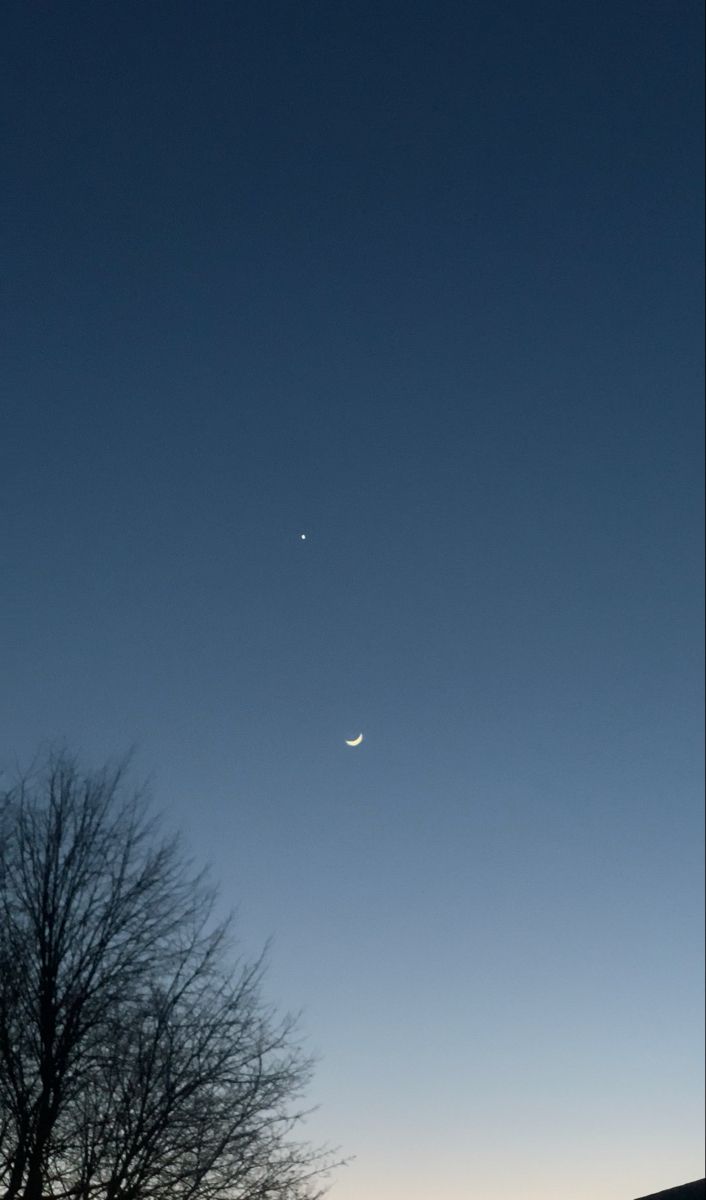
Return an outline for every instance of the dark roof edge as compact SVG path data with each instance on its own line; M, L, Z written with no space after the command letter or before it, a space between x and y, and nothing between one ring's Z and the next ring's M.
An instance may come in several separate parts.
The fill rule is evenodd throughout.
M692 1182L654 1193L636 1199L638 1200L703 1200L706 1193L706 1177Z

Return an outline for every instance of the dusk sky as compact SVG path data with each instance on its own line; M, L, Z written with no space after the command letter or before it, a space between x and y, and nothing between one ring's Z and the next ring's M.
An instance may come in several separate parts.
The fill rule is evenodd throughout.
M703 1175L702 137L702 0L341 0L7 1L2 11L2 243L3 349L0 443L0 766L10 774L46 744L63 740L90 765L134 748L133 769L198 861L208 860L249 955L273 935L267 999L302 1014L301 1033L320 1060L307 1100L319 1106L305 1132L357 1158L336 1176L331 1200L624 1200Z

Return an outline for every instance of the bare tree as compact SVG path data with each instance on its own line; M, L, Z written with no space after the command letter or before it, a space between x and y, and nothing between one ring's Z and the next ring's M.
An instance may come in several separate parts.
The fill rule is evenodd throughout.
M214 893L202 875L192 876L175 840L159 840L157 828L138 796L126 794L122 769L85 772L64 753L0 797L0 1190L5 1200L272 1200L315 1200L332 1165L329 1157L290 1138L303 1113L296 1107L313 1065L296 1044L292 1019L279 1020L261 1001L262 961L229 967L229 923L214 924Z

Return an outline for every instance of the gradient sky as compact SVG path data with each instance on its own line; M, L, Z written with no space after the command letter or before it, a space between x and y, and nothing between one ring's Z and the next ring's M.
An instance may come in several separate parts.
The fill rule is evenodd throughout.
M702 2L698 0L468 0L35 2L8 0L2 11L4 350L0 447L0 759L27 764L41 742L63 737L92 764L136 745L135 772L215 873L250 953L274 934L268 996L299 1010L308 1044L323 1056L309 1098L321 1105L308 1130L358 1158L337 1180L332 1200L622 1200L703 1174L702 464ZM367 740L355 751L343 743L362 729Z

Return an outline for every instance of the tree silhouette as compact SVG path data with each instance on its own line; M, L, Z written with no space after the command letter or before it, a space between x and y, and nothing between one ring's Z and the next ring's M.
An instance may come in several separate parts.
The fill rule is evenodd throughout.
M323 1194L322 1183L332 1164L328 1156L290 1138L303 1113L296 1107L313 1065L296 1044L292 1019L278 1020L261 999L263 961L230 964L229 922L213 923L215 895L203 875L192 875L175 839L165 841L138 795L125 793L123 769L84 772L67 753L50 756L45 766L4 793L0 801L0 1194L7 1200L168 1200L313 1200Z

